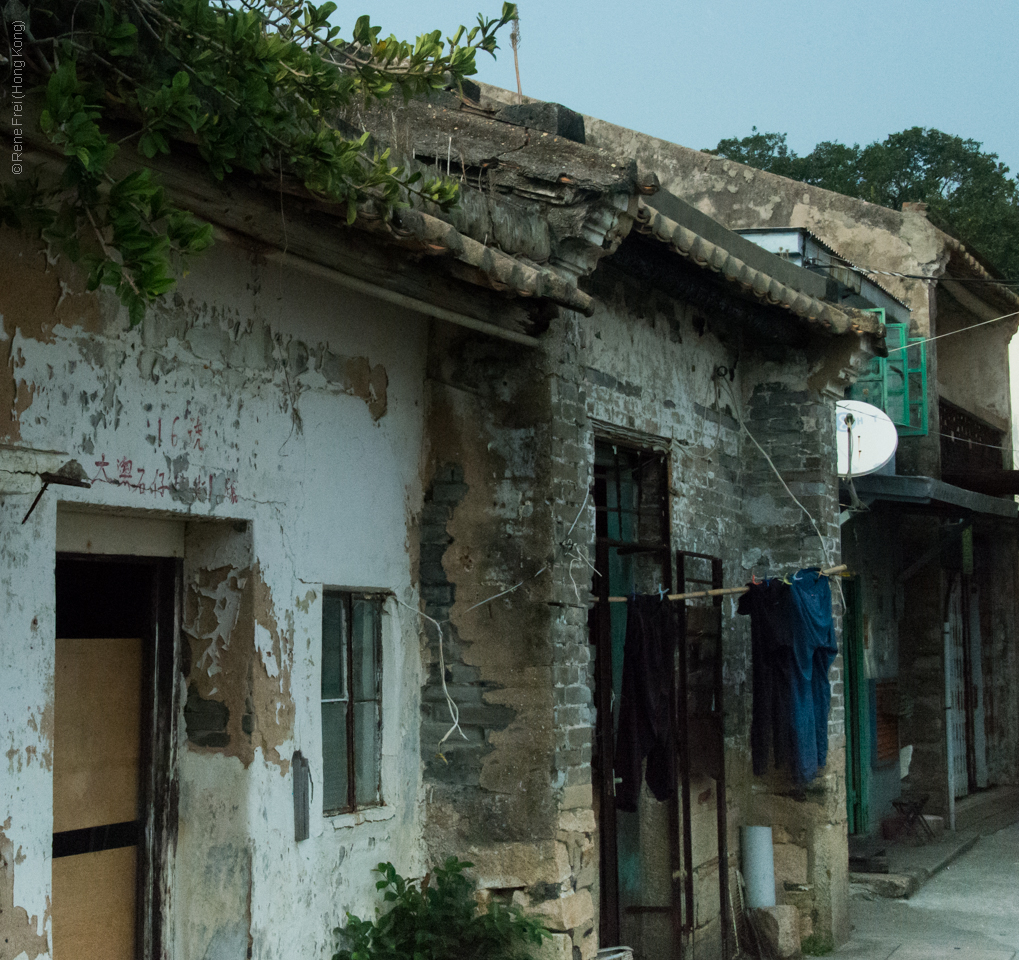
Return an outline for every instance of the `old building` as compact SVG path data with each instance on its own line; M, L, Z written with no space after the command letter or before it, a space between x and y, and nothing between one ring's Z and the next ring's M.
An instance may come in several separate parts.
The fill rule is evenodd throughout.
M742 585L750 578L840 563L834 402L883 349L884 327L874 315L827 302L827 279L764 251L657 185L656 166L636 162L628 145L584 145L579 118L551 105L516 114L449 95L371 120L398 152L462 177L463 203L446 218L414 210L345 227L343 217L288 184L281 218L278 186L214 185L184 162L152 162L178 201L218 226L220 242L137 328L106 293L84 293L82 276L12 231L2 233L2 347L0 732L0 917L5 957L65 957L86 942L104 955L232 960L330 956L346 911L368 914L376 903L371 867L385 859L413 877L440 855L469 858L483 892L540 914L554 934L547 957L589 960L599 946L625 941L642 957L721 954L729 939L740 825L773 826L784 901L800 909L799 930L820 946L846 937L847 859L841 659L833 667L828 766L804 787L779 771L753 778L749 762L750 632L731 595L689 601L676 793L664 803L642 790L635 814L615 811L612 747L627 594ZM40 140L30 158L44 170L49 160Z
M1017 603L1016 483L1012 460L1014 420L1010 402L1008 346L1017 328L1019 297L1006 285L993 283L998 274L950 233L930 221L922 203L894 211L589 120L588 141L606 149L625 144L634 156L657 171L664 185L731 228L750 236L808 232L836 256L812 254L811 268L834 279L853 265L911 309L906 322L888 306L889 356L869 369L850 395L883 406L897 424L901 443L888 473L855 479L855 490L867 511L843 515L842 554L855 574L846 591L856 613L847 630L850 755L850 828L861 834L878 832L897 798L926 799L926 809L953 824L955 799L995 784L1014 783L1019 775L1019 662L1016 649Z

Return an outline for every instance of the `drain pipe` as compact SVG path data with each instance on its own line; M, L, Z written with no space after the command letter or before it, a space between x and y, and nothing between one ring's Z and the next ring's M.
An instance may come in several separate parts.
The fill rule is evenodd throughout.
M953 711L952 705L953 689L952 664L954 652L953 648L951 622L945 622L943 626L944 653L945 697L945 723L948 799L949 829L954 833L956 829L955 800L954 750Z

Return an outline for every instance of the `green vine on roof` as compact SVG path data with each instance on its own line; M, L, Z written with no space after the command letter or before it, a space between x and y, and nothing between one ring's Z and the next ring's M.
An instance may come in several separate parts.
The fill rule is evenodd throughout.
M457 202L457 185L444 178L428 179L390 163L389 151L375 152L366 133L358 135L341 120L343 110L358 100L425 95L476 74L476 52L495 53L497 31L518 16L515 4L504 3L499 19L478 18L478 24L444 39L437 30L410 43L384 36L366 15L358 18L348 41L330 21L338 6L297 0L29 0L8 0L3 12L0 58L9 73L20 64L45 92L37 126L67 161L57 177L40 168L0 184L0 223L41 237L60 253L88 267L88 289L111 286L128 309L132 325L140 321L147 305L170 289L187 258L212 244L212 227L172 203L147 166L124 161L120 148L131 144L145 159L182 150L197 154L218 180L242 169L276 183L284 177L298 180L315 197L345 207L348 223L355 221L359 205L371 200L385 212L418 201L449 208Z

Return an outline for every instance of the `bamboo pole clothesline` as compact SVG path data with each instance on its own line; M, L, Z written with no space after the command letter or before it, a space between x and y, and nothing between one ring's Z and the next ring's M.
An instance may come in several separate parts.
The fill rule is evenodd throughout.
M676 594L667 594L662 598L674 601L704 597L725 595L747 593L749 586L722 588ZM821 570L819 576L831 576L844 572L849 568L845 563L831 568ZM627 602L630 597L622 596L609 596L608 602Z

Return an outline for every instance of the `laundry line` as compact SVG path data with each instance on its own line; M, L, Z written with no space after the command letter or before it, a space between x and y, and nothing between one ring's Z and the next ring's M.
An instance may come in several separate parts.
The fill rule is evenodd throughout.
M676 594L663 594L663 598L672 601L746 593L750 588L746 586L739 587L720 588ZM848 565L842 564L829 568L819 571L819 576L831 576L842 573L848 569ZM608 602L626 602L631 598L624 596L609 596Z

